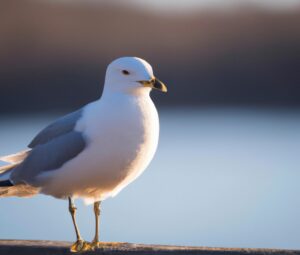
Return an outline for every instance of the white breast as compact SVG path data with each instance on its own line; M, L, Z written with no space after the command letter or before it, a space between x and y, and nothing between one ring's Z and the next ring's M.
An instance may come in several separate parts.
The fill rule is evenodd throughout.
M144 171L152 159L157 147L159 132L159 124L157 111L152 101L149 96L139 97L122 94L104 98L87 106L84 112L83 117L77 125L76 129L84 134L88 144L84 151L75 158L64 165L58 170L60 176L52 189L60 190L64 190L65 195L70 195L83 197L91 202L113 196L135 179ZM60 181L68 179L69 185Z

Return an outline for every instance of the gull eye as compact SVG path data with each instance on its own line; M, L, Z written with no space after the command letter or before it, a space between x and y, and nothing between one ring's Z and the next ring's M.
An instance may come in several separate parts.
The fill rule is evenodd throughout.
M129 71L125 70L122 70L122 73L125 75L129 75L130 74Z

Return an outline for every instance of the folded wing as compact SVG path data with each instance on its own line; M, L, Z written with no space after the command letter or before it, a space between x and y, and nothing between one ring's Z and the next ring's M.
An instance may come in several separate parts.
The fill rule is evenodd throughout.
M86 142L81 132L73 131L53 139L47 143L39 145L32 149L26 159L14 169L10 176L10 180L15 184L24 182L32 185L36 185L36 177L40 174L48 171L57 170L64 164L75 157L85 149Z
M62 117L57 120L48 126L39 133L38 134L31 142L28 146L29 148L33 148L38 145L47 143L48 142L55 138L70 132L73 131L74 127L75 127L77 122L81 117L83 110L84 109L80 109L76 111Z
M27 147L31 148L8 156L1 157L0 160L12 164L0 168L0 180L11 180L14 184L23 183L34 183L36 176L46 171L55 170L62 166L65 163L80 153L84 148L86 143L83 134L74 130L77 122L81 117L83 109L81 109L60 118L41 131L31 142Z

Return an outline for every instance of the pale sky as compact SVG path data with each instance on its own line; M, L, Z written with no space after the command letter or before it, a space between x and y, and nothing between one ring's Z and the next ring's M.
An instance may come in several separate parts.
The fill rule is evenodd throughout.
M189 10L197 8L211 8L224 9L234 7L238 7L247 5L274 9L300 7L300 0L186 0L182 1L174 0L55 0L57 1L75 3L88 3L86 2L95 3L103 3L103 2L126 5L131 4L144 8L150 9L166 11L173 10Z
M188 9L197 7L202 8L223 8L239 6L246 5L251 5L263 7L278 8L292 8L296 6L300 7L300 0L187 0L183 1L165 0L129 0L132 2L136 3L140 5L148 5L148 6L161 9L161 8L166 9Z

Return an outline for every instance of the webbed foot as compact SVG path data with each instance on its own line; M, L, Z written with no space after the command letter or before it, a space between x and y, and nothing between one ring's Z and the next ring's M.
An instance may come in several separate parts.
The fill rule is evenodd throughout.
M94 250L93 251L99 248L103 245L103 243L98 241L91 241L93 242L89 243L90 250Z
M73 252L80 252L92 250L90 248L90 243L87 242L83 240L80 239L78 240L70 247L70 251Z

